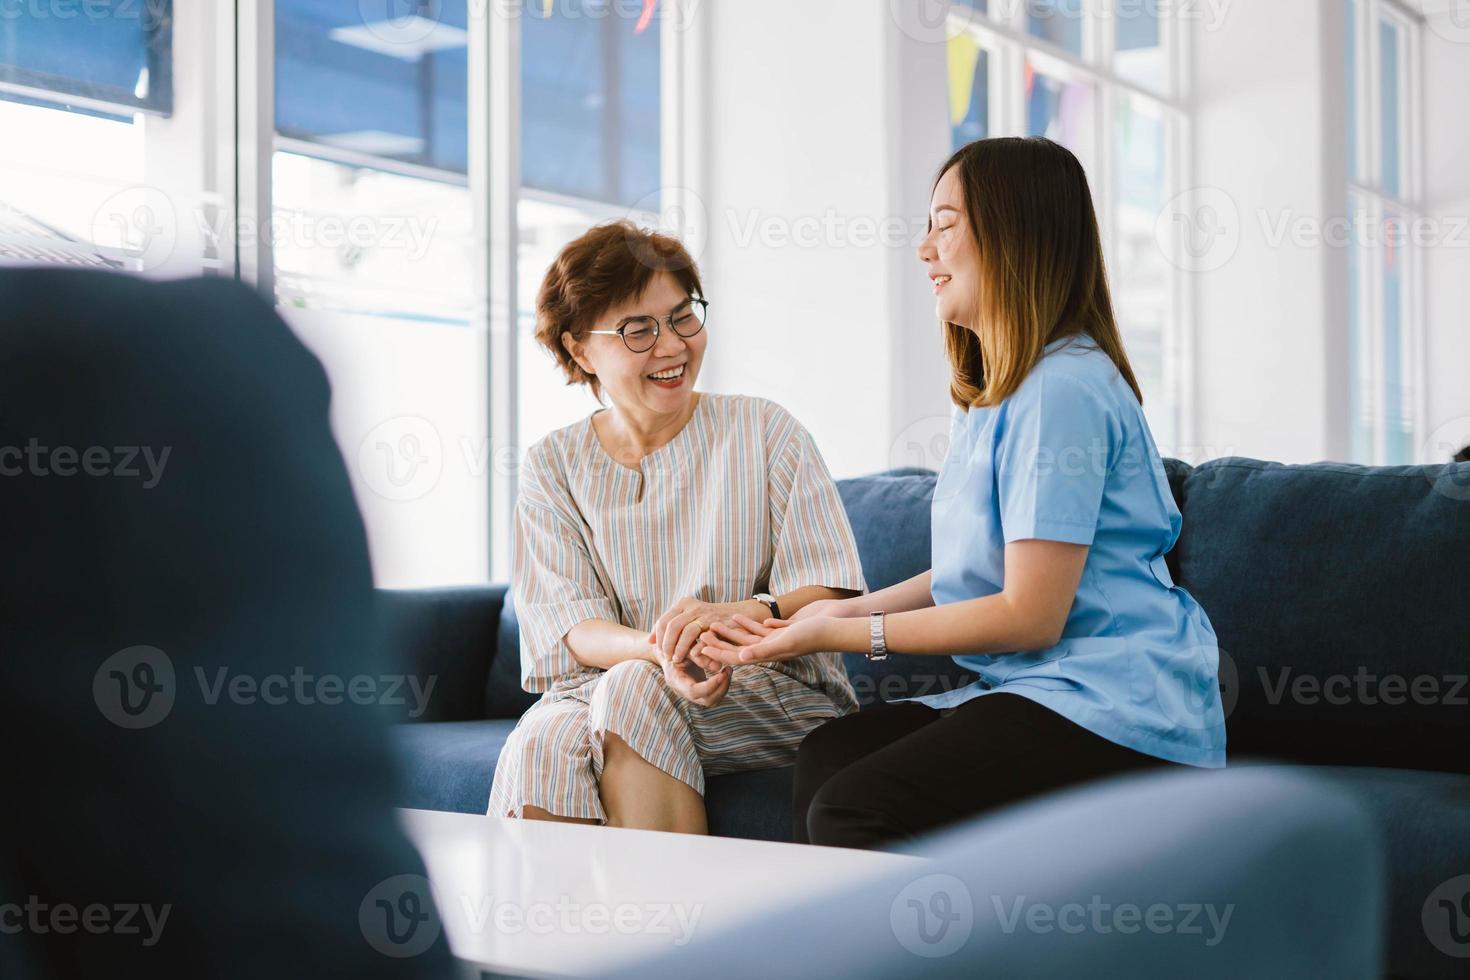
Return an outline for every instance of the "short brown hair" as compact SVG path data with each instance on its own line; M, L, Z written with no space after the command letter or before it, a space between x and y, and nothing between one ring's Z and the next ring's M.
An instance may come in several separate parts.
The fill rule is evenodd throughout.
M971 314L974 329L948 322L941 325L952 370L950 399L961 408L994 406L1015 392L1041 358L1047 344L1063 336L1086 334L1108 355L1141 405L1142 395L1130 365L1114 317L1098 226L1085 172L1076 157L1062 145L1041 137L1005 137L977 140L958 149L940 169L934 183L956 167L968 223L978 254L980 286L977 309Z
M670 272L692 298L704 298L697 266L685 247L674 237L638 227L627 219L596 225L561 249L545 275L536 300L536 339L557 361L570 384L585 383L601 401L600 386L597 377L581 369L561 341L561 334L566 331L579 340L608 310L641 295L658 272Z

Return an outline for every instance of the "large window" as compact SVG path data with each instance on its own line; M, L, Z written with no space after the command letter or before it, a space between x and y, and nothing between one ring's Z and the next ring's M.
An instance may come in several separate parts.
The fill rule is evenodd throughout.
M505 4L463 0L280 0L259 4L174 3L169 0L89 0L85 3L11 4L0 24L0 264L63 263L166 276L203 273L238 277L273 295L282 313L326 367L333 386L332 420L367 527L377 581L386 586L423 586L505 578L510 509L523 446L594 407L586 393L568 388L530 336L535 290L555 250L594 222L623 216L651 222L661 207L663 51L672 35L661 27L673 0L549 0Z
M1183 55L1178 6L1134 0L979 0L952 17L953 32L948 44L952 137L955 147L986 136L1043 135L1071 148L1087 170L1102 229L1116 311L1125 345L1144 394L1144 408L1154 435L1164 453L1185 453L1182 416L1190 396L1184 364L1188 325L1182 272L1169 261L1171 243L1161 240L1158 219L1166 204L1185 185L1184 130L1187 116L1180 89Z
M584 391L567 388L532 336L534 293L556 249L595 222L657 208L660 167L660 24L651 2L638 7L611 0L561 0L513 5L434 0L406 6L339 0L275 0L274 272L276 296L293 324L329 367L335 388L334 425L354 472L380 584L408 586L505 578L509 507L524 446L595 407ZM514 125L490 124L490 139L477 145L471 113L497 117L501 107L489 93L468 91L472 78L483 78L488 89L519 94ZM475 31L496 35L497 40L477 48Z
M661 18L629 17L642 12L626 3L528 6L521 30L523 119L519 205L517 429L522 448L549 432L590 413L597 405L583 386L569 388L552 358L534 342L534 301L542 279L557 250L597 222L627 217L647 225L655 224L660 205L660 164Z
M218 268L217 242L213 238L222 203L218 193L228 178L211 152L217 133L209 66L218 27L210 5L191 5L176 12L171 0L97 1L85 3L17 3L0 5L0 264L52 263L167 275L195 273ZM188 88L188 98L175 97L181 86Z
M1419 23L1389 0L1348 0L1346 64L1348 151L1348 211L1352 233L1348 242L1348 333L1350 436L1352 459L1361 463L1400 464L1414 462L1423 393L1418 246L1437 231L1425 225L1420 210L1417 172Z

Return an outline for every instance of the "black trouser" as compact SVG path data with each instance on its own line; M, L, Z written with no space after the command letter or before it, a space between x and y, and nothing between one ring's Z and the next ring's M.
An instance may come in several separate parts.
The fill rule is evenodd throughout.
M860 848L877 848L1039 794L1116 773L1171 764L1110 742L1027 698L1000 692L977 697L949 711L911 702L883 705L833 720L812 731L801 744L796 763L794 799L794 838L797 842Z

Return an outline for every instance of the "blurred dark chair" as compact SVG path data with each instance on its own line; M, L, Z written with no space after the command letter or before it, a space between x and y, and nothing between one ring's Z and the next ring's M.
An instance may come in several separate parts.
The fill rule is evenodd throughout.
M412 912L422 866L395 824L381 708L289 692L282 703L231 695L233 679L376 677L383 672L372 629L374 600L364 532L328 422L329 387L321 367L270 308L248 289L224 279L153 284L113 273L39 270L0 271L0 576L0 699L0 737L8 748L0 820L0 904L42 903L52 911L0 939L0 972L6 977L148 976L152 977L435 976L451 963L434 921L424 920L411 949L385 941L387 912ZM70 932L57 928L57 908L76 910ZM151 927L140 906L168 918ZM399 938L414 925L399 918Z

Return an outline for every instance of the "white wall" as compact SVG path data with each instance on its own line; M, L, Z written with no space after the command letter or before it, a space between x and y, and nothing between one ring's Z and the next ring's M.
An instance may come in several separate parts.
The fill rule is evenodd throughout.
M810 429L834 473L843 477L925 459L905 458L904 431L947 419L946 375L932 300L912 245L927 209L929 181L947 151L944 48L906 35L882 0L746 0L698 5L708 129L696 190L706 212L708 234L699 257L711 301L710 346L701 389L755 394L777 399Z
M1202 456L1239 455L1294 462L1341 456L1345 434L1346 389L1336 381L1345 373L1345 307L1335 297L1346 293L1346 252L1273 237L1283 219L1316 221L1345 211L1344 127L1342 40L1345 29L1340 0L1294 0L1290 3L1236 3L1213 30L1202 20L1193 21L1194 185L1201 190L1200 200L1225 211L1227 234L1215 247L1224 250L1193 274L1197 329L1194 366L1197 391L1194 440ZM1231 227L1237 240L1230 255Z

